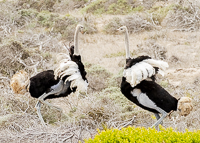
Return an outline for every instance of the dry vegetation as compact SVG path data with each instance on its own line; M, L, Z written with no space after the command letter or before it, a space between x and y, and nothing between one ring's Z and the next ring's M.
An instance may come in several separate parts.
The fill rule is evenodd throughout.
M158 77L157 82L173 95L177 98L184 96L188 96L193 99L194 109L192 113L186 117L181 117L175 112L171 117L164 120L164 127L172 127L179 131L184 131L186 128L190 130L198 130L200 127L200 111L199 107L200 91L200 33L199 29L200 23L200 3L196 0L150 0L146 1L136 0L98 0L94 1L80 0L58 0L60 1L48 0L35 1L27 0L5 0L0 2L0 90L0 142L77 142L92 137L96 134L96 129L117 128L129 125L149 127L156 120L153 114L143 110L127 100L120 92L120 85L123 69L125 62L124 37L116 32L117 28L122 25L126 25L130 31L130 49L133 57L144 54L150 55L151 57L164 60L168 62L170 66L165 77ZM21 95L17 95L12 92L9 85L11 76L20 69L24 69L32 76L41 71L53 68L56 62L56 54L62 52L66 52L61 42L68 44L73 38L74 28L78 22L86 26L85 34L80 36L80 50L86 69L89 82L88 96L77 96L77 94L73 94L65 98L55 99L49 102L63 108L63 114L49 107L42 106L42 114L45 120L48 124L47 127L42 127L37 116L34 107L37 99L31 98L29 94ZM125 10L123 15L118 15L120 9Z

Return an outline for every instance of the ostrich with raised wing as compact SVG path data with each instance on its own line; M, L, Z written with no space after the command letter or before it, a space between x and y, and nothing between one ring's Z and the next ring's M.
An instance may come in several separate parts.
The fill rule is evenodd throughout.
M74 46L69 47L69 57L67 54L64 59L61 60L54 71L53 70L49 70L41 72L34 76L30 78L29 77L27 73L23 70L22 70L18 72L11 78L11 82L10 85L14 92L14 93L23 94L28 91L32 97L37 98L38 98L38 101L36 105L37 113L42 124L45 125L45 123L40 112L41 104L42 103L55 108L56 109L60 111L62 111L61 109L53 105L46 101L46 99L50 99L62 97L65 97L76 91L87 92L88 82L86 78L86 72L83 63L82 63L80 54L78 48L78 36L79 32L82 32L84 27L82 25L78 24L75 31L74 40Z
M137 105L144 109L154 113L157 119L157 121L151 126L158 126L171 111L174 111L179 110L181 115L185 116L189 114L193 108L191 98L187 97L182 97L179 99L177 99L169 94L165 89L155 82L155 78L156 74L159 74L164 75L164 71L168 68L168 63L164 62L164 61L152 59L151 57L147 56L140 56L136 58L130 58L129 43L129 37L128 30L126 26L122 26L117 30L123 32L125 35L125 39L126 61L126 65L124 69L121 86L121 91L124 96ZM160 116L159 114L161 114L161 118Z

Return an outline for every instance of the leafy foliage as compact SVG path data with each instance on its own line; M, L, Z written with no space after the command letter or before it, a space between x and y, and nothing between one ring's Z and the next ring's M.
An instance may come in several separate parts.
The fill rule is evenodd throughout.
M122 19L119 18L119 17L115 17L109 21L108 24L107 23L104 27L104 32L108 34L115 34L119 31L116 30L123 25Z
M18 3L18 5L22 7L23 8L33 8L39 10L37 11L46 10L52 11L55 9L53 8L55 4L57 1L51 0L43 0L39 1L25 0L19 0Z
M173 9L174 5L170 5L165 7L156 6L152 7L149 11L148 9L148 13L151 13L152 15L152 19L155 23L156 24L160 25L164 18L165 18L169 11Z
M143 11L143 7L141 6L133 8L130 3L129 1L125 0L97 0L91 3L87 6L85 8L84 7L82 11L87 13L102 14L120 14L124 15L130 13L130 12Z
M145 16L138 13L136 13L134 14L129 15L122 19L118 17L115 17L108 22L109 23L104 26L104 32L108 34L116 34L118 33L117 29L123 25L127 26L127 27L129 31L129 33L135 33L144 31L148 31L154 29L154 27L152 23L147 20L149 19L145 17Z
M168 129L161 128L161 131L157 131L156 129L137 128L133 127L128 126L130 127L124 128L121 129L123 130L113 129L109 129L101 131L98 130L98 134L96 135L94 139L90 139L85 141L85 143L127 143L131 142L132 143L136 142L143 143L151 142L158 143L196 143L200 142L200 130L192 132L187 130L183 133L184 132L177 132L175 131L171 128L166 128Z
M200 22L199 18L200 14L199 10L199 6L195 5L191 3L190 2L188 6L176 5L170 6L172 7L169 12L166 13L166 17L163 19L162 26L168 26L166 27L176 28L180 30L181 31L194 31L199 29L200 27Z

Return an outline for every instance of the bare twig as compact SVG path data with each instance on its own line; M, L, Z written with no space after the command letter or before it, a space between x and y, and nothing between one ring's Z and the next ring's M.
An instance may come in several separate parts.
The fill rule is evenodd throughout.
M63 139L62 142L64 142L73 137L74 135L75 134L71 134L71 135Z
M124 127L127 127L128 125L132 125L134 120L135 120L135 117L137 116L133 116L133 117L130 121L126 123L126 121L118 126L118 127L120 130Z

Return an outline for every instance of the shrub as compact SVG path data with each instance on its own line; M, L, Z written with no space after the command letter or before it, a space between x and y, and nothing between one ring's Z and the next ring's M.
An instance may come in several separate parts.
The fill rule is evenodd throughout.
M19 0L18 2L18 6L19 6L26 9L31 8L37 9L38 11L45 10L52 11L54 10L54 6L57 1L53 0L43 0L39 1L27 0Z
M111 14L122 14L124 15L130 13L130 12L143 11L143 6L132 7L134 2L133 2L126 0L97 0L93 2L89 4L89 5L82 9L83 12L97 14L104 14L102 13Z
M195 31L199 29L200 28L200 24L199 15L200 17L199 7L191 4L191 5L184 7L180 5L174 5L172 10L170 10L165 18L162 23L162 26L166 26L172 28L174 28L181 31Z
M12 74L11 73L12 71L16 71L16 70L24 68L25 67L21 64L20 64L18 59L21 58L23 60L27 59L29 56L29 52L22 46L21 42L17 41L16 41L11 40L7 42L7 43L0 46L1 53L0 54L1 65L0 66L0 72L6 75Z
M138 12L137 14L130 15L125 18L124 21L124 25L126 25L129 30L129 34L130 33L140 32L145 30L149 30L153 29L153 25L142 15L141 16Z
M121 18L117 17L116 17L112 19L111 19L108 24L107 23L104 27L104 30L103 31L108 34L116 34L117 33L117 29L123 25Z
M117 0L117 2L113 3L110 5L109 6L107 9L107 12L105 13L112 14L126 14L131 12L132 11L131 4L130 6L126 0Z
M37 15L37 17L38 23L43 26L48 28L53 26L54 23L58 17L59 16L53 13L51 13L47 11L43 11L41 12Z
M88 68L86 68L88 75L87 73L87 78L90 84L89 83L89 87L96 91L100 91L105 88L106 88L107 84L107 81L108 79L111 75L111 73L110 73L105 69L102 67L98 65L92 65L92 66L87 69Z
M110 20L109 23L104 26L104 32L108 34L116 34L118 33L117 29L123 25L127 26L127 27L129 31L129 33L141 32L147 30L147 31L152 29L154 28L153 24L149 22L145 16L138 13L134 13L134 14L129 15L122 19L118 17L116 17Z
M153 20L155 24L160 25L164 18L165 18L169 11L173 9L174 5L170 5L165 7L158 6L152 7L148 12L152 14L152 20Z
M36 10L32 9L21 9L19 12L23 18L23 16L26 17L35 18L38 14L38 12Z
M82 23L84 26L84 33L91 34L97 33L98 32L97 28L95 24L96 20L95 22L95 17L94 17L89 14L84 14L83 19L84 19Z
M55 20L55 23L53 27L53 33L55 33L57 35L59 32L62 36L62 37L67 39L68 40L72 40L74 36L74 34L75 28L78 22L78 19L75 18L70 16L66 16L64 17L60 17Z
M88 13L100 14L105 13L104 4L106 1L104 0L97 0L93 2L84 8L83 9L82 11Z
M200 130L192 132L187 130L183 133L184 132L177 132L175 131L171 128L166 129L162 128L161 131L157 131L156 129L150 129L152 128L147 129L143 127L141 128L139 128L131 127L130 126L126 128L122 128L121 130L117 129L111 129L100 131L98 129L98 134L92 139L85 140L85 143L127 143L131 142L132 143L136 142L141 143L148 143L152 142L157 143L199 143L200 141Z

